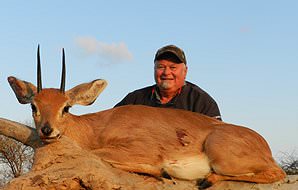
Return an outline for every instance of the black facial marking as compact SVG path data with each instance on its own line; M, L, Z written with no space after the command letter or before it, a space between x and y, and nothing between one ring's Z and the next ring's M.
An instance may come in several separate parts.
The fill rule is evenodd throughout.
M35 105L33 104L31 104L32 113L36 113L37 111L37 109Z

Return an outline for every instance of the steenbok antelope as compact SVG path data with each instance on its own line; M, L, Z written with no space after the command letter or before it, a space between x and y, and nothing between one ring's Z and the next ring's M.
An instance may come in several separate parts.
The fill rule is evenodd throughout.
M248 128L230 124L196 113L174 109L156 108L139 105L131 105L119 107L99 112L77 116L69 113L69 108L75 104L86 105L92 104L107 85L105 80L97 80L79 85L65 92L65 58L63 49L62 68L62 77L60 89L49 88L45 89L42 88L41 78L39 48L38 49L37 58L38 62L37 87L30 83L11 76L8 80L20 104L31 104L33 116L37 131L42 141L49 143L58 140L62 136L66 136L72 139L83 148L91 151L102 159L115 167L126 171L147 174L158 177L173 177L186 180L199 180L199 188L207 188L218 181L227 180L260 183L272 183L283 179L286 175L273 159L270 148L262 136Z

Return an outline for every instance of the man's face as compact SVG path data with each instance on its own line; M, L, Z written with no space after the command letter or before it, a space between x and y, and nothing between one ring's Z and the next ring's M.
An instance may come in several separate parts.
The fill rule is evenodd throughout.
M174 92L176 91L184 85L187 72L187 66L183 63L178 64L167 60L157 60L156 62L155 60L154 74L156 83L159 88L164 91Z

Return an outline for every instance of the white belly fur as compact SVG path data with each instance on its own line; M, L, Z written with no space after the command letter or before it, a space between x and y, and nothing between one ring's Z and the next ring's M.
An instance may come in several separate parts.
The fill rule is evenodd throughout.
M174 160L166 160L163 164L163 168L169 175L180 179L191 180L197 179L204 178L210 173L211 169L209 163L208 157L204 154L200 155L198 155L189 157L181 158Z

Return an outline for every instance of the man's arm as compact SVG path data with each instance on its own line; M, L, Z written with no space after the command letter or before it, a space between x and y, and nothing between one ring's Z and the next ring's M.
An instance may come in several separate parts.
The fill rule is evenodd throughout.
M132 93L127 94L121 101L114 106L115 107L123 106L124 105L135 104L135 101L136 97L134 92L130 92Z
M216 119L221 120L222 120L219 108L217 104L213 98L211 97L207 98L210 100L207 100L205 106L205 111L204 109L205 114Z

